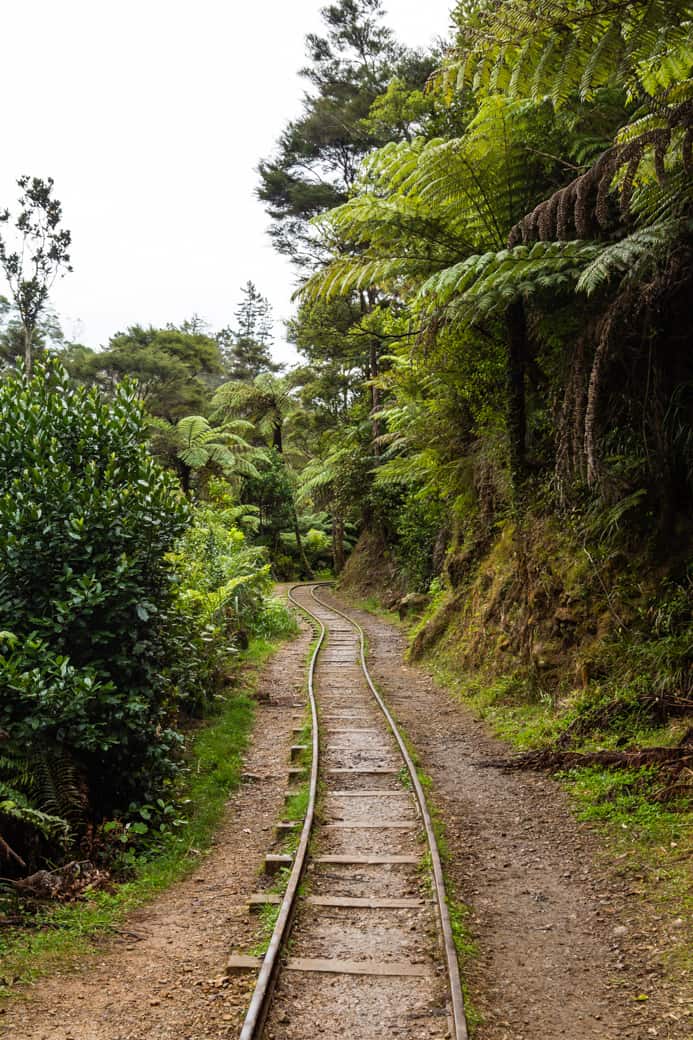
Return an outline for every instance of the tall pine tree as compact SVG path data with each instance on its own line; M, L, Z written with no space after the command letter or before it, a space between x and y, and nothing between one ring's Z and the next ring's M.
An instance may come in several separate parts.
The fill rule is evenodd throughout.
M280 371L282 366L273 362L270 351L273 335L273 323L271 306L267 298L260 293L253 282L249 280L241 290L242 299L235 313L236 329L227 328L218 333L217 337L222 353L228 377L232 380L251 381L262 373L271 373Z
M385 143L394 130L390 126L381 131L367 118L372 104L395 75L408 87L422 87L433 68L432 58L407 50L396 42L390 29L384 25L382 0L340 0L321 9L326 30L324 35L311 34L305 39L309 64L300 71L312 88L304 97L303 114L287 124L278 141L275 155L261 163L258 193L273 221L269 231L276 248L302 267L312 267L324 257L318 236L308 222L315 216L346 201L361 159L372 149Z

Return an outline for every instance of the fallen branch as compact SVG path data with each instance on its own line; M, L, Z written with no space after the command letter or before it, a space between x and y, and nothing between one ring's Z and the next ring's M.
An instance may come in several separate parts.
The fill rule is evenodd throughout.
M50 871L40 870L27 877L13 880L6 879L19 894L27 898L65 902L80 898L87 891L110 889L112 882L109 874L89 861L73 861Z
M22 858L14 851L0 834L0 853L7 859L16 861L22 868L26 868L26 864Z

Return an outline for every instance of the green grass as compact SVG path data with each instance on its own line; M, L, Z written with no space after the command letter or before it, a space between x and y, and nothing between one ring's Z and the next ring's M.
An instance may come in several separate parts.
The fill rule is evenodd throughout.
M569 770L559 776L570 796L578 819L586 821L599 830L604 841L603 855L606 865L632 880L631 895L645 901L668 923L679 918L690 921L693 911L693 890L690 867L693 854L692 813L655 801L653 797L662 786L662 779L653 768L613 770L590 767ZM665 953L665 958L676 972L693 972L693 946L690 941L690 925L677 932L680 941Z
M283 816L285 821L301 821L305 819L309 801L310 791L310 786L307 781L287 801Z
M266 903L258 910L258 934L255 943L249 950L249 955L262 958L267 951L281 908L281 904ZM286 885L286 879L284 879L284 888ZM288 875L288 871L281 871ZM283 891L278 894L283 895Z
M136 864L134 879L119 885L113 893L101 892L82 902L49 908L34 920L34 930L16 929L0 934L0 999L7 998L15 986L29 982L58 968L66 968L78 958L95 950L95 940L118 930L128 913L145 903L198 866L220 822L229 793L240 784L243 759L253 721L254 703L251 695L262 667L276 649L276 643L256 639L240 657L239 685L221 703L219 713L200 728L192 739L189 755L189 767L179 796L184 799L187 822L178 830L167 835L155 855Z
M445 899L448 909L453 939L457 954L464 1001L465 1018L471 1038L483 1020L472 1001L465 978L466 970L472 961L478 957L478 950L467 924L470 908L456 897L447 875L445 881ZM453 858L450 852L446 836L444 823L437 808L431 798L432 779L417 765L417 774L425 792L435 838L444 874L445 876ZM430 854L427 854L428 869L431 870Z
M476 675L458 675L444 659L429 662L435 679L449 690L489 724L494 734L511 743L520 751L548 744L560 734L563 725L547 700L537 696L530 690L527 682L516 673L484 680Z
M406 627L405 622L401 620L398 613L383 606L381 602L374 595L363 598L358 598L346 597L350 605L355 608L377 616L389 621L399 627Z

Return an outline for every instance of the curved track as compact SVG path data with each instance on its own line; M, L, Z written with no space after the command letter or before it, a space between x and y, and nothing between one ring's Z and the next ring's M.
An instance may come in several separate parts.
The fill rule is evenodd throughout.
M392 1035L407 1040L468 1040L458 967L445 895L442 868L424 792L402 736L367 671L364 632L354 620L319 596L320 584L293 586L288 599L308 615L318 634L309 666L308 691L312 730L306 812L270 943L262 961L240 1040L260 1040L264 1033L276 1040L348 1035L351 1040L372 1040ZM267 893L268 904L278 899Z

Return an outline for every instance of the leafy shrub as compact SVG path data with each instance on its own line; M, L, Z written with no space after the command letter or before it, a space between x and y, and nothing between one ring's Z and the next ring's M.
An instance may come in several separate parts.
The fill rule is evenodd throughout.
M91 811L98 818L136 800L154 800L172 773L179 736L172 728L174 704L162 670L171 654L171 625L174 585L167 554L189 524L189 510L174 480L147 454L143 408L130 387L122 384L107 402L97 390L72 386L64 370L54 362L38 370L33 380L14 373L0 386L0 630L0 725L14 745L32 753L56 746L70 756L88 791Z
M444 522L444 514L441 502L433 495L424 491L415 491L409 493L404 500L395 521L395 529L397 540L395 551L396 557L406 576L409 587L418 591L424 591L428 586L434 574L434 548L437 536Z
M262 639L271 640L290 637L298 632L298 627L295 617L282 602L275 598L270 597L265 602L262 610L258 615L253 624L253 633Z
M310 528L303 539L305 551L312 564L321 561L329 563L331 556L331 550L332 546L330 536L325 532L315 528Z
M247 641L248 634L253 632L265 606L265 597L272 584L265 549L248 545L244 534L237 526L238 508L223 502L216 506L201 504L194 511L192 523L168 557L176 573L177 636L178 654L170 673L182 705L194 715L204 711L222 676L228 654Z

